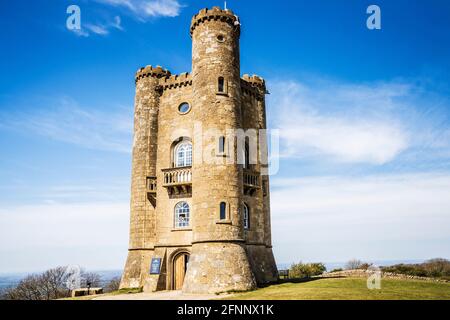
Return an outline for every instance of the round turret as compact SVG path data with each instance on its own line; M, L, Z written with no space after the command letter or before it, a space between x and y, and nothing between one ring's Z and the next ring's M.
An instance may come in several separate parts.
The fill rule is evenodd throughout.
M192 44L192 82L193 96L191 116L202 125L203 132L215 132L213 136L204 135L202 140L194 138L194 150L211 150L212 152L194 155L192 170L192 177L203 177L192 181L192 196L195 201L193 205L192 229L193 233L192 252L183 288L183 292L217 292L231 290L248 290L254 288L255 283L245 251L242 213L243 199L243 190L242 165L236 163L234 130L242 128L241 119L241 89L239 47L240 26L238 18L230 11L215 7L211 9L202 9L192 20L191 28ZM218 145L222 145L221 151Z
M211 9L206 8L201 10L193 17L191 23L190 31L191 37L197 26L198 26L206 21L219 20L225 22L229 24L239 32L240 30L240 24L238 16L233 13L232 11L227 9L223 10L218 7L214 7Z
M247 74L244 74L242 78L252 87L256 88L260 90L264 93L266 93L266 89L265 80L261 77L257 75L253 75L251 76Z
M136 73L135 77L135 81L137 82L141 79L147 77L163 78L170 77L171 75L170 71L166 69L164 69L160 66L153 67L149 64L148 66L140 68Z

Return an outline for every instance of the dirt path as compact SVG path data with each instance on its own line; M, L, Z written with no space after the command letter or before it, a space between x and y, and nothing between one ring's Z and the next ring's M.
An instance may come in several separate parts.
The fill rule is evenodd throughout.
M94 300L206 300L215 299L221 297L227 297L231 295L227 295L203 294L184 294L180 291L171 290L169 291L162 291L147 293L147 292L131 294L108 295L104 295L91 299Z

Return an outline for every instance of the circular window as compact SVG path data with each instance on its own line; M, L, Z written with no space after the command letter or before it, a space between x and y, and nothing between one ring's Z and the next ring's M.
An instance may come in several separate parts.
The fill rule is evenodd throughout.
M222 42L224 42L225 41L225 37L222 35L218 35L217 37L217 41Z
M184 102L185 103L180 104L178 108L178 111L182 114L184 114L190 111L190 105L188 103Z

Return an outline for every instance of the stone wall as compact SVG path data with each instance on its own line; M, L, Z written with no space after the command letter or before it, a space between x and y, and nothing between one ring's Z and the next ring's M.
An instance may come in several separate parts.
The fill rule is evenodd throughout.
M321 275L321 277L359 277L366 278L378 271L372 270L357 269L355 270L346 270L334 272L328 272ZM419 280L423 280L441 282L450 282L447 280L427 277L422 277L410 275L400 274L388 272L381 272L382 278L391 279L404 279Z

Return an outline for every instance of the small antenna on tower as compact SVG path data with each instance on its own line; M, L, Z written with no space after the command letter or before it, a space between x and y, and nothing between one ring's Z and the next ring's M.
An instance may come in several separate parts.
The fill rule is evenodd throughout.
M227 3L228 2L224 1L224 10L227 10Z

